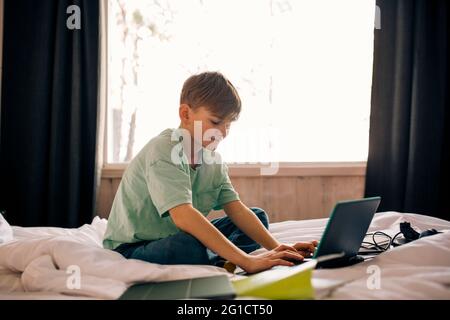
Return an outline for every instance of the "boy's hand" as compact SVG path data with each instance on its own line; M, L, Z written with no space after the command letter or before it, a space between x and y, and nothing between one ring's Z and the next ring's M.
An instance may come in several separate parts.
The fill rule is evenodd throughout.
M300 254L304 257L306 258L311 257L314 253L318 244L318 240L314 240L310 242L301 242L295 243L292 247Z
M303 261L303 256L299 254L296 250L291 247L283 245L281 245L276 248L258 255L247 255L245 261L239 266L248 273L254 273L266 270L278 265L290 266L294 266L293 260L299 261Z
M288 250L293 252L297 252L305 258L311 257L314 253L318 244L318 241L314 240L310 242L300 242L296 243L292 246L284 244L279 245L279 246L272 250L279 251Z

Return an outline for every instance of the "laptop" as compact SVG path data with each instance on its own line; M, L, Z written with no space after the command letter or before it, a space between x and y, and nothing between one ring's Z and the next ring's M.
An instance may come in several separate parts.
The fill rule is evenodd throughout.
M372 197L357 200L343 201L337 202L331 214L325 230L317 248L312 258L317 260L316 268L334 268L347 266L364 261L364 258L358 255L362 243L366 235L368 229L381 201L381 197ZM305 259L306 262L311 259ZM331 259L326 258L331 257Z
M235 291L227 275L219 275L217 276L180 280L160 282L144 283L134 285L127 289L118 300L163 300L186 299L231 299L236 296Z
M252 275L242 280L238 280L235 285L238 295L246 295L277 299L309 299L320 293L320 283L315 282L313 289L311 277L312 269L345 267L365 260L358 253L374 215L382 198L375 197L364 199L338 202L332 211L326 227L318 246L312 258L307 258L293 266L277 266L265 271ZM335 287L343 284L343 280L337 280L333 282L322 283L322 291L330 290L330 286ZM238 274L247 274L243 272Z

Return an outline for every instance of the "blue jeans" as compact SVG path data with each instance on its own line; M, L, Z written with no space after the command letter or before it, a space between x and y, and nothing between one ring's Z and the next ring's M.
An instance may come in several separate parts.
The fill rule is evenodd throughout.
M142 260L153 263L164 264L202 264L222 266L224 259L205 247L201 242L191 235L182 231L174 235L162 239L150 241L143 241L135 243L126 243L119 246L114 250L122 254L125 258ZM249 253L261 247L240 230L227 216L210 221L216 228L235 245L245 252ZM267 229L269 223L268 218L264 210L257 208L250 208Z

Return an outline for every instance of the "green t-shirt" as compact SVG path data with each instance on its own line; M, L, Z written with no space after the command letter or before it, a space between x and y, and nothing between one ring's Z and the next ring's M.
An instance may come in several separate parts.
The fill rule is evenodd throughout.
M239 199L229 179L226 165L222 163L212 163L211 154L219 156L204 148L200 149L204 159L208 155L207 161L203 160L201 164L194 169L189 165L188 160L183 151L183 143L176 140L175 129L167 129L149 141L130 163L124 173L113 202L103 243L105 248L113 249L124 243L132 243L144 240L154 240L161 239L180 232L169 215L168 210L181 204L190 203L205 216L213 209L218 210L222 209L224 204Z

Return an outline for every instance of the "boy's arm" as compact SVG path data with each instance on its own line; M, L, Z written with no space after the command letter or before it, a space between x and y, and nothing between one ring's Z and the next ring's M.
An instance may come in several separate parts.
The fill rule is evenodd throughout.
M227 203L224 205L224 209L227 215L233 222L237 227L252 239L268 250L273 250L281 245L270 233L252 211L240 201L238 200Z
M244 261L246 258L246 253L234 245L197 210L190 204L183 204L169 210L170 215L176 226L180 229L192 235L205 245L207 247L229 261L239 265L245 264Z
M298 242L291 246L284 244L280 244L264 226L251 210L240 201L238 200L227 203L223 206L226 213L237 227L247 235L268 250L291 250L299 253L306 257L312 256L318 244L316 240L309 242Z
M302 256L290 250L283 248L277 251L273 250L267 252L259 255L251 255L247 254L233 244L198 211L192 205L187 203L175 207L169 210L170 215L176 226L180 229L190 234L196 238L207 247L223 258L241 267L246 271L251 273L265 270L277 265L283 265L290 266L294 264L288 260L303 260Z

